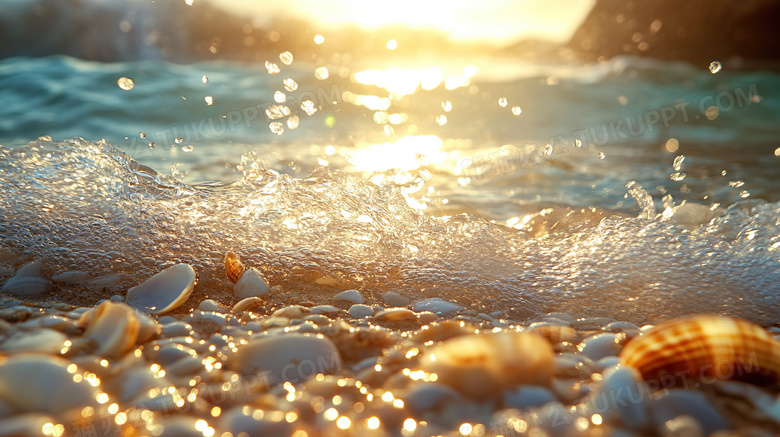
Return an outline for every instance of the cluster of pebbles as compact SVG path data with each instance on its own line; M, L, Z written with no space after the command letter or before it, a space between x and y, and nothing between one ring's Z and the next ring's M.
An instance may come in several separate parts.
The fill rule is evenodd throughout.
M90 307L32 307L21 305L0 309L0 436L322 436L687 436L778 435L780 431L780 346L777 328L765 329L735 318L703 315L668 321L656 326L641 326L604 318L579 319L560 312L521 322L472 311L440 298L412 301L402 294L388 293L371 303L356 289L336 293L327 305L274 305L262 297L284 291L270 287L260 272L246 267L234 253L226 254L226 276L234 283L235 303L202 300L186 314L171 316L170 311L187 303L196 282L196 272L187 264L171 266L125 293ZM48 286L36 261L18 269L3 285L3 292L18 296Z

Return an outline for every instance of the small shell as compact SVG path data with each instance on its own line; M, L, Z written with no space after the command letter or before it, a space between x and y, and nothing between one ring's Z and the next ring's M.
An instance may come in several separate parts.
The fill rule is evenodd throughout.
M409 309L403 308L391 308L378 312L373 318L374 321L381 322L386 321L390 322L409 321L417 321L417 317L415 313Z
M2 287L2 291L18 296L32 296L44 294L50 289L52 282L41 273L42 263L39 259L20 267L16 274L5 282Z
M128 290L126 302L130 305L142 311L153 314L162 314L178 307L189 297L196 283L196 276L192 267L187 264L177 264L156 274L141 284Z
M257 297L249 297L244 299L243 299L235 304L232 309L232 312L237 313L254 310L263 306L264 302L261 298Z
M645 380L660 381L666 387L682 382L687 378L704 381L725 380L731 379L752 382L764 382L775 383L780 381L780 344L764 329L747 321L721 316L700 315L667 321L629 342L620 355L621 364L638 368Z
M227 277L231 282L236 283L242 275L247 268L242 262L239 256L234 253L229 251L225 256L225 269Z
M102 356L119 358L127 352L136 344L141 330L141 323L133 309L122 303L116 303L109 301L104 301L93 310L83 315L80 322L88 325L83 337L93 340L98 346L96 354Z
M251 297L259 297L269 292L269 286L263 275L256 268L249 268L241 274L241 276L235 284L234 287L234 295L240 299Z
M572 327L552 324L541 322L543 323L533 325L529 327L529 331L540 335L549 341L552 345L556 345L562 342L573 342L577 337L577 333Z

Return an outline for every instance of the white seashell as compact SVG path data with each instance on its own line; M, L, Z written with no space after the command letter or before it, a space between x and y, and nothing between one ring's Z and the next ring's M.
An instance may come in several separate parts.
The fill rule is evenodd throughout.
M517 385L536 385L549 386L552 380L554 369L554 360L552 348L547 341L538 335L524 332L502 332L459 336L445 341L431 349L420 361L420 369L428 373L437 375L437 382L448 385L467 397L478 400L484 400L501 393L502 389Z
M84 334L84 338L94 341L99 347L94 353L100 356L119 358L131 349L137 342L141 328L141 323L136 316L136 312L126 304L104 301L92 311L83 315L81 322L87 322L87 328Z
M350 302L354 304L361 304L364 302L363 298L358 290L347 290L335 295L332 299L335 301L345 301Z
M260 374L270 387L286 381L297 383L310 378L320 373L327 374L343 369L341 357L334 343L326 337L320 335L294 334L275 336L252 337L247 345L240 348L232 357L230 363L232 369L237 371L243 375L251 375Z
M187 264L177 264L158 273L139 285L128 290L126 303L142 311L153 314L162 314L178 307L189 297L196 283L196 276L192 267Z
M272 317L275 317L291 319L299 319L311 314L311 309L300 305L291 305L280 309L276 311L272 314Z
M592 360L596 361L609 356L617 356L621 351L623 342L626 340L626 335L622 333L600 333L587 338L580 343L577 347L580 352Z
M370 306L360 304L355 304L349 308L348 312L353 318L358 319L372 316L373 312Z
M39 259L20 267L16 274L5 282L2 287L2 291L18 296L34 296L44 294L50 289L52 282L41 273L42 263Z
M261 272L254 268L250 268L243 272L243 273L234 285L234 295L240 299L244 299L250 297L259 297L265 294L269 291L269 286Z
M50 414L54 416L63 417L70 410L80 410L87 406L97 406L97 399L98 390L89 384L87 380L74 381L72 372L68 372L68 367L71 363L61 358L46 355L22 353L0 358L0 398L14 408L17 413L25 413L34 412Z
M429 311L444 315L463 309L463 307L455 303L444 300L440 298L432 298L414 303L413 307L414 311L420 312L421 311Z
M56 275L52 277L52 281L57 282L68 284L76 284L85 282L89 275L85 272L81 271L67 271Z

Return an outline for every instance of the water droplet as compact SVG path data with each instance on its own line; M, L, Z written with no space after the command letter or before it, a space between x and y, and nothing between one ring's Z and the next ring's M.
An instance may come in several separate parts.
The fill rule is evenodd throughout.
M727 175L727 171L726 170L722 170L721 174L722 176L726 176Z
M522 110L520 106L513 106L511 110L512 112L515 116L519 116L522 112Z
M141 139L142 138L146 138L146 134L145 131L141 131L139 135Z
M582 148L582 144L583 144L581 140L580 139L576 139L575 142L575 147L580 148Z
M438 124L442 126L446 124L448 120L446 116L447 115L438 115L436 119L437 124Z
M211 106L212 104L213 106L213 97L211 96L206 96L204 99L207 105Z
M283 92L279 91L275 91L274 96L274 101L278 103L284 103L286 100L286 96Z
M448 100L444 101L443 101L441 105L442 105L442 109L446 112L447 112L451 111L452 107L452 103Z
M507 99L504 97L500 97L498 101L498 105L501 107L506 107L507 105Z
M306 114L310 116L314 114L317 110L317 109L313 101L309 100L306 100L301 103L301 108Z
M682 172L677 172L670 175L670 179L674 181L680 181L684 180L687 176L687 174Z
M605 160L606 154L603 152L599 152L598 157L598 158L603 160L604 158Z
M185 0L185 2L188 6L192 6L194 2L194 0Z
M281 122L271 122L269 126L270 130L274 133L278 135L282 135L284 131L284 130L283 126Z
M280 53L279 57L282 63L286 65L290 65L293 61L293 56L291 52L287 51Z
M283 80L284 87L287 91L291 92L295 91L298 87L298 85L295 80L291 78L287 78Z
M744 186L744 181L739 180L737 181L730 181L729 184L730 187L737 188Z
M274 63L267 61L266 60L265 65L265 66L269 74L277 74L281 71L278 65Z
M552 145L548 143L548 144L545 145L543 151L544 156L548 156L547 157L551 156L554 150Z
M394 135L394 129L389 125L385 125L383 129L385 134L385 135L389 137Z
M208 84L209 80L207 76L205 75L203 75L201 79L202 83L206 84L207 82Z
M751 195L749 191L745 190L740 193L740 197L742 198L746 198L750 196Z
M183 152L188 153L192 152L194 150L194 146L190 145L184 145L186 146L182 146L182 148L181 148Z
M329 76L329 72L327 68L325 67L320 67L316 69L315 70L315 77L320 80L323 80L328 78Z
M151 150L153 150L155 146L155 143L153 142L149 142L148 145Z
M120 77L117 82L118 86L123 90L128 91L133 89L134 87L134 82L132 79L125 77Z
M718 61L714 61L709 65L709 69L712 74L715 74L722 70L722 64Z
M314 40L315 44L319 44L317 45L324 43L325 39L322 35L318 34L314 36Z
M183 141L183 137L180 136L180 137L175 138L175 143L177 144L181 144Z
M674 160L673 166L675 171L680 171L685 158L685 156L683 155L678 155Z
M299 125L299 117L296 115L292 115L294 116L290 116L287 120L287 125L289 129L296 129Z
M396 40L394 39L390 39L386 44L386 48L391 51L396 49L398 46L398 44Z
M627 105L628 101L628 99L626 96L622 95L621 95L617 97L617 100L620 105L623 106Z
M776 156L780 156L780 147L779 147L775 149L774 154Z
M266 114L270 120L275 120L280 119L287 116L291 113L290 109L284 105L272 105L266 109Z

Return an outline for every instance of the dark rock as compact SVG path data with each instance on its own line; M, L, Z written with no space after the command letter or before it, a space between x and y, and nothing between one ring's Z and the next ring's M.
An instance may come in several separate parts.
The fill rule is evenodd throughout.
M622 0L597 0L593 9L568 43L568 47L577 55L592 60L620 55L633 55L668 60L678 60L707 65L714 60L735 64L737 60L754 61L771 61L780 59L777 28L780 21L780 3L773 0L746 0L737 2L730 0L691 0L682 2L671 0L626 1Z

